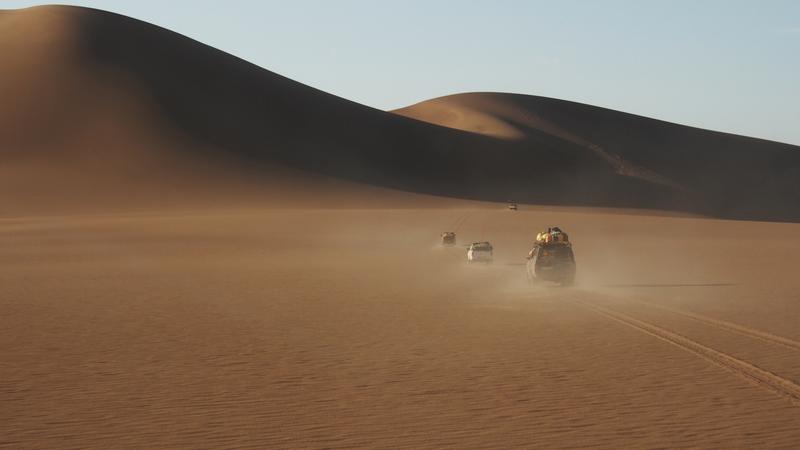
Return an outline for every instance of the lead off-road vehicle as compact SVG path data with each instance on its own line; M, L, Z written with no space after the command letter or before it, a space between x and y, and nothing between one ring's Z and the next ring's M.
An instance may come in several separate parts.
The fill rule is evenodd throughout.
M528 260L526 265L526 269L528 280L532 283L536 283L544 281L554 282L564 286L570 286L574 284L576 269L576 265L571 243L565 242L554 242L552 243L537 243L528 254Z

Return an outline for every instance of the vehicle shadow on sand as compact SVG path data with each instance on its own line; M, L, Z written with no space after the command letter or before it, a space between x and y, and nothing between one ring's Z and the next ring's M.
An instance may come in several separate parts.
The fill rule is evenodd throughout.
M663 283L657 284L608 284L602 285L602 287L623 288L658 288L681 287L716 287L735 286L739 284L735 283Z

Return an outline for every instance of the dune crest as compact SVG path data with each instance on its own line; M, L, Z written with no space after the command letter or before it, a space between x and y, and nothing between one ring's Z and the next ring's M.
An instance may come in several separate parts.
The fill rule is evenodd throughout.
M634 177L680 190L684 189L679 184L653 171L624 160L622 156L569 131L533 112L508 101L502 94L478 93L469 93L433 99L393 111L397 114L450 128L463 130L495 137L516 140L523 140L529 136L528 130L536 130L588 149L607 162L620 175Z
M277 189L316 197L315 190L303 188L309 176L401 191L475 200L673 210L726 217L783 220L800 220L800 151L790 145L696 129L567 101L509 94L467 94L437 99L391 113L370 108L311 88L166 29L112 13L77 7L50 6L0 12L0 88L5 100L0 106L0 203L7 213L29 204L45 211L65 202L92 206L98 191L110 197L140 193L141 204L170 198L179 203L208 196L261 198ZM230 189L244 178L254 181L245 189ZM345 204L353 188L339 196ZM275 173L294 173L286 179Z
M399 115L451 128L519 142L534 147L545 135L586 149L608 164L618 174L666 186L694 198L700 197L722 209L741 208L752 202L750 212L772 208L775 194L784 199L786 207L799 199L798 166L800 162L800 149L796 146L685 126L583 104L542 97L514 94L485 92L457 94L428 100L392 111Z

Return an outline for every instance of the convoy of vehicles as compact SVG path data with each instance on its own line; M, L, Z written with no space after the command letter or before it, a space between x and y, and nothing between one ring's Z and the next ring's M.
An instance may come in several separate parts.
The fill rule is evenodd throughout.
M576 272L576 264L572 246L568 236L564 231L557 227L551 227L537 234L533 247L527 255L526 272L527 278L531 283L548 282L554 282L564 286L570 286L574 284ZM466 254L468 263L491 263L494 257L492 244L486 240L468 245ZM456 242L456 232L444 232L441 236L441 245L446 246L454 246Z

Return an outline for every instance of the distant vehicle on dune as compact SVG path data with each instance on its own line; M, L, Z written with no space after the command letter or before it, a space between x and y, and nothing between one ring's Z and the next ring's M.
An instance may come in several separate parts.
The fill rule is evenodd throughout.
M441 236L441 244L444 246L452 246L456 244L456 236L455 232L444 232Z
M491 263L493 260L493 246L488 242L475 242L468 247L467 256L468 263L474 263L478 262Z
M508 204L508 209L512 211L516 211L518 208L517 204L512 202Z

